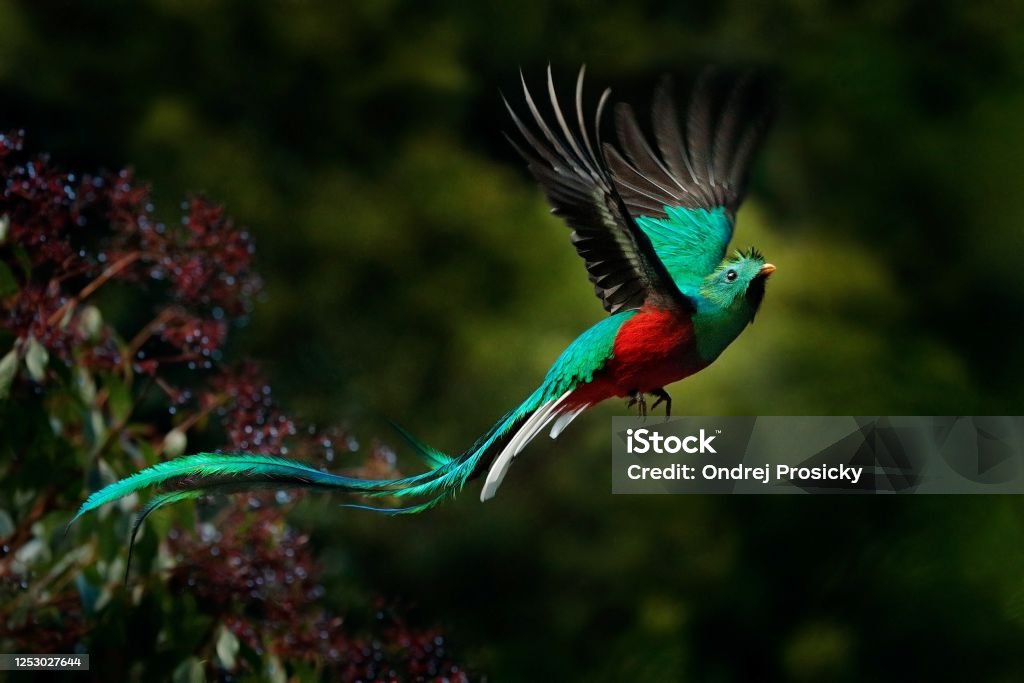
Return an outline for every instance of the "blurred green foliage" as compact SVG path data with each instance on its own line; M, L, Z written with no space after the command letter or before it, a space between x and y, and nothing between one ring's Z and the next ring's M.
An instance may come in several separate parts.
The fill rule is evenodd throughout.
M518 68L534 83L549 60L564 83L586 61L593 94L608 83L619 97L644 106L658 74L688 76L706 62L759 66L777 74L782 114L756 169L751 197L740 214L737 244L756 244L779 268L757 321L712 368L672 389L679 410L692 414L1013 414L1024 400L1022 335L1024 207L1019 197L1024 151L1024 48L1020 3L895 2L833 3L799 0L763 3L559 2L181 2L30 3L0 0L0 124L26 127L37 147L51 150L67 165L132 165L157 188L158 205L168 207L189 190L220 199L254 234L267 292L233 352L267 361L275 388L292 411L323 422L347 418L362 435L380 433L379 412L395 418L439 447L457 451L528 392L567 341L602 315L565 233L500 135L509 128L498 89L516 100ZM611 497L605 419L623 408L608 404L575 424L555 445L537 443L516 467L496 501L480 506L473 495L417 519L389 519L340 511L327 500L300 505L295 522L312 529L333 583L325 599L344 605L366 581L413 602L464 648L472 665L499 680L713 680L1018 679L1024 668L1016 645L1024 634L1024 556L1019 548L1024 506L1014 498L930 499Z

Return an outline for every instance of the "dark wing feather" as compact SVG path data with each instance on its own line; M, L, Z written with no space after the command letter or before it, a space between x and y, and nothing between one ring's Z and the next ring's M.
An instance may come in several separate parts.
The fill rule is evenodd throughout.
M602 146L599 130L600 119L610 91L604 91L598 106L594 124L593 142L585 124L582 103L582 90L585 68L581 68L576 85L576 132L569 124L559 105L549 66L547 86L550 103L557 126L556 132L540 112L523 79L522 85L525 101L540 136L523 122L506 100L505 104L515 125L526 144L522 146L510 137L510 142L527 161L529 169L544 191L555 215L561 216L572 229L571 242L585 262L589 277L606 310L610 313L639 307L653 298L664 302L671 301L688 309L691 303L681 295L654 251L647 236L635 223L614 185L604 158L599 156Z
M631 107L622 103L616 107L617 130L622 153L606 143L605 151L613 181L632 216L666 217L664 206L713 209L724 206L732 216L744 197L749 166L767 128L769 109L763 93L748 76L740 79L722 94L713 72L705 71L695 84L687 109L686 119L681 126L672 95L672 82L665 78L656 91L652 108L654 137L659 154L654 152L641 130Z

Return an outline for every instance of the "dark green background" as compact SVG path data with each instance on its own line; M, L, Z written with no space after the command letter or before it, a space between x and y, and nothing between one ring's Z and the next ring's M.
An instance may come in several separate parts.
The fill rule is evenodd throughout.
M757 321L710 370L671 388L678 411L691 414L1015 414L1024 398L1021 160L1024 155L1024 45L1019 3L629 2L278 2L178 0L68 3L0 1L0 125L26 128L29 144L73 168L132 166L154 185L159 212L171 219L185 193L199 190L223 202L255 235L267 292L246 328L235 334L233 355L263 360L285 408L311 421L349 423L364 440L385 433L379 414L387 414L442 448L457 452L533 388L561 347L603 315L566 236L501 135L509 127L498 89L517 101L518 68L537 86L548 60L566 89L579 63L587 62L592 90L612 84L616 96L646 106L652 84L665 71L686 79L707 62L763 67L777 76L781 112L740 215L737 245L757 245L779 268ZM607 418L625 409L613 402L580 419L554 446L542 438L513 469L497 499L482 506L472 485L457 502L415 519L389 519L342 510L323 497L304 504L296 523L313 529L329 571L328 599L341 608L369 599L352 587L368 585L409 602L421 620L441 624L470 665L493 680L1018 679L1024 672L1024 503L1015 497L926 499L611 497Z

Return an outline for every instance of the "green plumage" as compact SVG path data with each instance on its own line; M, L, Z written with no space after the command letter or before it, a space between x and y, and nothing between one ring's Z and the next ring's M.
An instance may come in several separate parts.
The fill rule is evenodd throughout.
M85 502L71 521L100 506L154 485L172 489L179 487L154 499L143 511L142 518L165 504L207 493L229 492L241 488L245 490L268 487L280 488L291 487L330 489L368 496L428 496L444 486L437 483L449 470L454 460L432 449L427 449L409 436L416 449L429 452L432 469L422 474L396 480L375 480L354 478L324 472L297 461L268 455L243 454L239 455L203 453L179 458L155 465L93 493ZM431 499L425 507L437 502Z
M545 401L556 399L569 390L592 379L595 372L601 369L612 356L615 339L622 325L636 314L637 310L629 310L614 314L600 321L581 334L563 351L550 368L538 393L536 403L529 408L534 408Z
M668 271L679 290L691 298L697 294L704 278L720 264L726 252L733 230L733 223L725 207L716 207L712 209L663 206L666 218L641 216L636 219L637 224L649 238L655 252Z
M225 479L243 477L252 484L264 480L268 482L277 481L288 482L310 486L343 487L371 490L379 487L379 482L343 477L323 472L298 462L274 456L264 455L228 455L201 453L157 464L110 485L92 494L81 507L72 522L93 509L150 486L181 482L194 477L200 487L206 479L210 485L224 483Z

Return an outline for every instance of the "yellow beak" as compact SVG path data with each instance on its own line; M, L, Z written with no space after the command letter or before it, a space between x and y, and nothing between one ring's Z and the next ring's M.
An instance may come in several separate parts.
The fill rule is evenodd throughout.
M776 271L776 266L770 263L765 263L761 268L757 276L763 276L765 277L769 276Z

